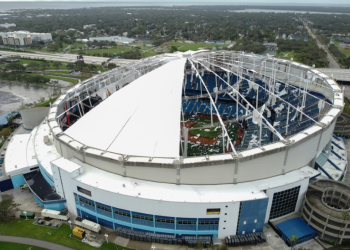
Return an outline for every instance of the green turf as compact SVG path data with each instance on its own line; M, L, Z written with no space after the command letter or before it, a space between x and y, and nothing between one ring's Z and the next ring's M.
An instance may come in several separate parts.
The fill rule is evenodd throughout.
M37 105L35 106L38 107L47 107L51 104L49 103L54 103L58 97L59 96L56 97L51 99Z
M79 54L81 52L85 52L86 55L91 55L99 53L101 57L103 54L104 53L121 54L123 51L124 53L132 50L133 49L132 47L124 46L118 46L114 47L106 49L98 49L80 50L71 50L70 52L75 54Z
M43 240L70 247L74 249L91 250L96 250L97 248L90 246L75 239L69 237L71 230L69 226L65 224L61 225L60 228L56 229L48 228L43 226L33 225L33 220L26 220L14 219L6 222L0 221L0 235L7 235L24 237L36 239ZM105 250L113 250L117 249L116 245L112 243L105 243L98 249ZM118 249L121 250L121 249L130 250L130 248L122 247L119 246ZM0 247L1 250L3 249Z
M45 76L51 79L61 80L63 81L70 82L74 84L75 84L79 81L77 79L71 78L62 77L49 75L45 74Z
M50 70L46 70L45 73L60 74L69 76L70 74L70 70L64 71L58 71Z
M44 250L47 248L42 248L34 246L27 245L15 243L5 242L0 242L0 249L3 250Z
M346 55L346 57L349 57L350 55L350 50L348 50L342 47L338 41L332 40L334 43L342 53Z
M199 128L197 129L191 129L190 132L191 135L199 135L203 137L214 138L218 137L221 134L222 130L222 129L219 125L218 127L216 126L208 128L202 128L203 126L207 126L210 124L206 123L199 123L195 125L194 124L193 128Z

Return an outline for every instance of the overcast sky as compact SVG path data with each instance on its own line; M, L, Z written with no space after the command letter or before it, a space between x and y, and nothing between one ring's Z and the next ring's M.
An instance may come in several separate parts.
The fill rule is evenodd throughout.
M350 0L236 0L215 0L217 1L209 0L170 0L166 1L158 0L130 0L132 1L124 0L101 0L101 2L131 2L129 3L136 2L167 2L176 3L174 2L188 3L199 2L197 3L208 2L214 3L216 2L221 3L225 2L230 3L238 3L242 4L247 3L251 3L264 4L268 3L289 4L293 5L298 4L306 5L309 4L315 4L319 5L324 4L349 4L350 6ZM100 2L97 0L39 0L42 1L57 1L55 2L64 1L83 1ZM37 1L35 0L0 0L0 2L7 2L14 1L18 2L29 1Z
M245 4L249 5L256 4L267 5L271 4L278 5L316 5L320 6L325 5L350 5L350 0L0 0L0 4L2 2L44 2L42 1L49 2L51 1L56 2L80 2L78 1L87 2L92 2L97 3L99 2L130 3L131 6L133 2L142 3L142 2L149 3L161 2L164 3L180 3L184 4L199 3L223 4L223 3L244 5Z

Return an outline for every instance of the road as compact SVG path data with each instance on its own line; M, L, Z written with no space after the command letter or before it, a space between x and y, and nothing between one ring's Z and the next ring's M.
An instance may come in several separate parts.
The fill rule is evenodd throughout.
M314 39L315 39L317 44L319 48L323 49L327 54L327 58L329 62L329 68L340 69L340 67L336 61L325 46L322 44L320 42L316 37L308 26L304 21L304 26L307 30L310 36Z
M24 244L32 246L35 246L47 249L54 250L73 250L73 248L69 248L64 246L49 242L45 241L28 238L21 237L7 236L0 236L0 243L1 241L6 242L10 242L15 243Z
M12 51L0 51L0 55L7 56L11 56L15 55L23 57L28 57L33 59L40 58L47 60L59 61L64 62L74 62L78 59L76 54L52 54L46 53L48 54L39 53L41 54L33 53L16 52ZM84 56L84 60L86 64L87 63L101 65L101 63L106 61L110 58L104 57L103 57ZM122 65L130 63L135 61L137 60L131 59L114 59L109 62L112 62L118 65Z

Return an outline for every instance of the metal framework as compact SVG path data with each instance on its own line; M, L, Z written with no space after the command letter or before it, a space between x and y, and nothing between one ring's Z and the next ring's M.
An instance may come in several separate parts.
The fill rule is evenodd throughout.
M185 100L208 98L210 104L211 126L214 126L213 119L213 110L215 110L219 122L215 125L222 126L223 153L230 147L233 155L237 156L237 152L225 126L226 123L252 118L259 127L259 137L258 146L262 146L262 129L266 128L283 143L290 143L288 139L293 132L290 121L290 116L294 114L293 122L298 122L299 128L310 126L305 122L311 122L322 127L324 125L318 121L333 107L334 93L328 82L310 69L298 68L295 63L288 61L275 59L271 57L253 55L230 51L223 52L203 52L189 56L184 73L183 91ZM56 121L61 127L68 126L61 122L61 118L68 114L72 115L79 119L85 114L83 106L93 109L91 99L100 91L112 85L128 84L139 77L167 63L167 61L176 59L176 57L159 56L141 60L110 71L94 77L81 83L66 94L57 106ZM264 117L264 110L269 113L276 100L284 104L281 108L287 110L287 121L284 136L280 133L270 121ZM236 113L234 118L227 120L222 119L217 106L217 99L220 94L227 94L236 104ZM296 106L281 97L281 91L277 90L282 84L287 90L292 89L296 95L301 105ZM191 83L196 76L195 81L199 83L198 95L186 95L187 74L191 74ZM311 105L318 105L320 114L312 117L305 112L306 102L309 97L316 101ZM249 85L249 91L255 90L255 106L251 104L244 94L238 90L245 83ZM203 78L205 73L215 75L215 86L214 91L210 92ZM259 108L259 95L262 90L269 100ZM309 92L320 90L327 97L323 99ZM180 143L180 149L186 158L187 145ZM225 87L219 90L217 83L221 81ZM245 114L238 114L239 106L245 110ZM184 111L181 104L181 116L184 123ZM70 112L77 107L79 115ZM226 72L223 78L218 72ZM260 80L263 84L258 84L255 80ZM237 76L237 82L232 80Z

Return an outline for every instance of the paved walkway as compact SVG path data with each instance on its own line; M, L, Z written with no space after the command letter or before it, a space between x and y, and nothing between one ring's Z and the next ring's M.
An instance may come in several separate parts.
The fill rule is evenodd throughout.
M0 243L1 241L5 242L9 242L23 244L44 248L52 250L73 250L73 248L69 248L64 246L49 242L35 239L21 237L7 236L0 236Z

